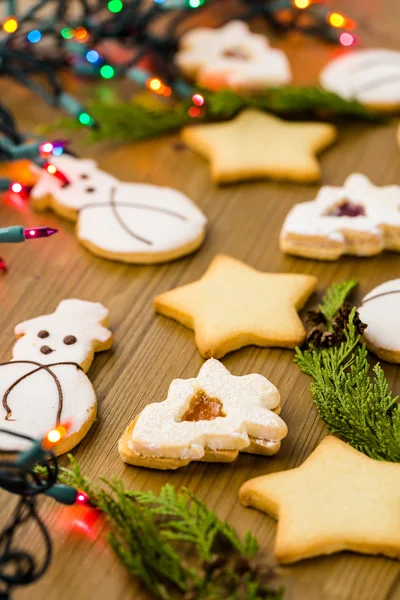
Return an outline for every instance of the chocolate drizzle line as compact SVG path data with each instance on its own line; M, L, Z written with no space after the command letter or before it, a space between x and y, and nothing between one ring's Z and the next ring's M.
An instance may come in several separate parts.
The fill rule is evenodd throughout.
M0 363L0 366L4 366L16 364L31 364L39 367L25 374L11 384L5 392L3 396L2 403L6 413L5 421L15 420L11 418L12 412L8 404L8 397L11 391L22 381L31 375L43 369L52 377L56 385L58 394L58 406L56 418L56 426L58 426L60 422L63 405L63 391L59 380L50 367L65 365L72 365L81 370L83 368L78 364L74 362L64 362L54 363L47 365L42 364L35 361L21 360L16 361L12 361L4 363Z
M368 298L362 301L362 305L372 300L389 295L396 294L400 294L400 288L399 290L395 290L386 292L383 292L374 296Z
M153 242L140 236L130 229L130 228L123 220L118 211L118 207L136 208L161 213L184 221L188 221L186 217L174 211L155 206L150 206L138 203L120 202L115 201L116 186L112 186L110 192L109 205L111 208L116 220L127 233L132 237L148 245L153 245ZM80 212L86 209L91 208L105 207L108 205L100 202L98 203L88 204L81 207Z

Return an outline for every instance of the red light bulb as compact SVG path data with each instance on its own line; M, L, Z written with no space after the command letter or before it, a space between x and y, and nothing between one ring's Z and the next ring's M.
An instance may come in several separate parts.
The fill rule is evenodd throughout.
M21 184L17 182L15 182L11 184L11 191L15 193L19 193L21 192L23 188Z
M200 94L197 93L192 96L192 100L194 104L198 107L199 107L203 106L205 101L203 96Z
M93 507L94 508L95 507L93 503L90 500L88 496L85 492L81 491L78 491L76 498L75 503L81 506Z

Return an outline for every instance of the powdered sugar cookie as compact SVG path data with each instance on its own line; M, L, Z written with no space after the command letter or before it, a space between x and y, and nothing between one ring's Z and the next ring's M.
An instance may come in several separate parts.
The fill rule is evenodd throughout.
M202 367L196 379L172 381L166 401L149 404L130 425L119 442L119 452L122 460L133 465L159 469L174 469L188 465L191 461L218 462L230 462L236 459L240 451L271 456L279 451L281 440L287 435L287 426L276 413L279 408L280 398L278 390L263 376L256 374L239 377L233 376L218 360L210 359Z
M39 178L31 193L33 207L37 210L53 209L57 214L71 221L77 221L77 235L81 243L94 253L104 258L131 263L154 263L172 260L194 251L202 244L205 234L206 219L199 209L183 194L173 189L146 184L121 182L111 175L98 169L96 162L89 160L83 160L64 155L60 157L52 157L52 163L65 175L69 182L65 184L60 179L44 170L39 170Z
M400 363L400 279L396 279L385 282L372 290L363 298L362 303L358 310L361 320L369 325L364 334L364 338L368 349L373 352L380 358L386 361L394 363Z
M320 76L321 85L326 89L348 100L355 99L370 108L380 111L392 111L400 108L400 52L386 49L363 49L351 51L331 61L323 70Z
M322 186L315 200L295 205L288 214L281 231L280 245L283 252L309 258L325 260L334 260L345 254L361 256L369 256L378 254L384 250L400 251L400 187L396 185L381 187L375 186L363 174L352 174L346 180L343 187Z
M54 448L57 454L65 453L78 444L88 431L96 417L97 401L93 387L86 374L96 352L108 349L112 343L112 333L107 329L108 311L102 304L73 299L61 301L54 313L31 319L16 326L15 332L18 339L13 348L13 356L10 362L0 364L1 428L39 438L60 423L70 422L68 433ZM23 449L27 445L24 441L0 432L0 449Z
M263 35L255 34L250 31L247 24L241 21L232 21L226 25L217 29L203 28L194 29L183 35L180 44L180 49L176 56L176 61L178 65L187 76L195 78L198 84L205 88L218 89L223 87L238 90L262 90L269 86L276 86L288 84L291 79L290 67L285 54L280 50L271 48L267 38Z

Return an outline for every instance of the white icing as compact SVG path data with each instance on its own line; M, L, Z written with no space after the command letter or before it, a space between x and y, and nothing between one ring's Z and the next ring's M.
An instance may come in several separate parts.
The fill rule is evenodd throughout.
M129 443L131 449L136 453L147 456L199 459L204 456L205 448L220 449L245 449L250 443L249 436L275 443L285 437L288 429L282 419L271 410L279 406L280 396L275 386L260 374L253 374L240 377L232 376L220 362L210 358L202 367L197 378L186 380L179 379L172 381L166 401L147 405L139 416ZM210 397L220 400L225 417L218 417L213 420L203 420L195 422L180 421L190 406L191 401L198 391L203 391Z
M51 374L42 369L25 378L10 391L7 402L11 411L10 420L6 420L7 412L1 401L9 387L22 376L39 368L36 364L14 363L14 361L33 361L47 366L54 363L71 362L81 365L91 356L92 348L96 349L96 343L104 344L110 340L111 332L100 324L108 317L108 310L101 304L72 299L61 301L54 313L34 318L19 324L15 328L16 335L21 336L14 345L12 362L0 367L0 427L37 438L44 436L56 424L59 396L56 383ZM58 365L49 367L60 382L63 398L61 422L70 422L69 435L79 431L96 405L96 398L92 385L83 371L74 365ZM6 434L0 434L0 448L9 449L22 449L26 447L26 443ZM68 345L63 341L66 336L76 336L76 342ZM46 345L54 351L44 355L39 349ZM47 337L37 337L40 330L50 333Z
M369 292L363 299L363 303L358 309L361 320L367 324L368 326L364 333L364 337L376 347L388 350L400 352L400 283L400 279L395 279L386 282L378 286ZM396 290L399 290L399 294L391 294L375 298L377 295Z
M323 186L319 191L315 200L295 205L288 214L282 228L281 237L291 233L303 235L322 236L341 242L345 241L344 231L349 230L372 233L383 239L383 233L381 229L382 225L400 226L400 186L394 185L382 187L373 185L366 176L359 174L352 174L346 180L342 187ZM365 212L365 216L361 215L354 217L325 215L345 200L363 207Z
M363 103L394 104L400 103L400 52L386 49L364 49L352 51L333 60L325 67L320 76L321 85L326 89L333 92L346 99L357 99Z
M108 252L118 254L148 254L173 251L189 244L203 235L206 224L206 219L200 210L183 194L170 188L151 185L121 182L111 175L98 169L95 161L78 159L65 155L59 157L52 157L52 162L71 182L64 188L61 181L43 169L39 173L39 179L32 191L32 198L41 198L49 193L61 206L77 211L77 222L78 237ZM118 214L124 225L120 222L109 202L114 200ZM131 235L127 229L134 233L138 238ZM82 174L88 177L84 179L80 178ZM166 213L151 209L160 209ZM88 188L95 189L89 193ZM176 214L167 214L169 211Z
M176 57L177 63L184 72L191 73L196 72L198 81L203 85L214 87L214 83L233 89L253 88L264 88L269 85L281 85L289 83L291 79L291 74L289 64L285 54L280 50L271 48L265 36L252 33L243 21L233 21L218 29L200 28L192 30L182 36L181 43L181 48ZM237 49L244 53L246 59L229 56L224 56L224 52Z

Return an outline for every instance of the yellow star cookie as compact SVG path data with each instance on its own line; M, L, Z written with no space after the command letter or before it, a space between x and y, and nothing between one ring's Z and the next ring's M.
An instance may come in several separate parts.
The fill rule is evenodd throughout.
M225 255L216 255L205 274L199 281L165 292L154 299L155 310L194 330L196 342L200 352L205 357L220 358L229 352L247 345L268 346L293 348L305 340L305 330L297 312L304 304L316 286L317 279L311 275L262 273L237 260Z
M265 178L309 183L321 180L320 168L315 155L335 141L337 134L336 128L330 124L307 122L301 123L284 121L274 116L252 109L246 109L230 122L223 123L189 126L182 130L182 139L191 148L210 160L212 177L216 183L229 183L243 180Z
M373 460L333 436L328 436L300 467L286 472L275 473L250 480L241 487L239 497L242 504L264 511L279 520L275 550L276 558L283 563L289 563L314 556L348 550L369 554L381 554L395 558L400 558L400 464Z

